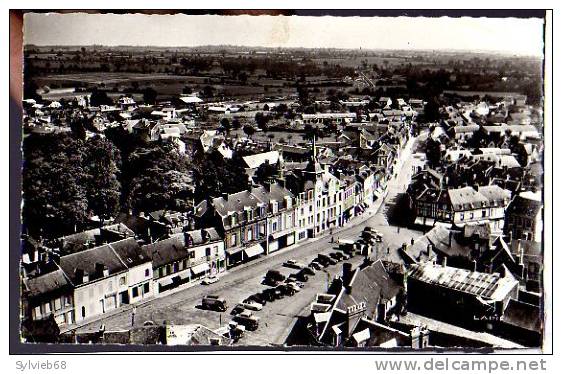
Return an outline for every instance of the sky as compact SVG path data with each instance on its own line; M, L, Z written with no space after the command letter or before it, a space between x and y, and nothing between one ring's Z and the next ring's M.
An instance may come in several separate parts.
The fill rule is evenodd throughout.
M155 15L133 14L128 15L71 13L67 14L26 14L24 20L24 43L39 45L88 45L97 44L106 45L157 46L172 47L176 46L227 45L281 47L390 49L491 51L522 55L543 56L543 19L489 18L365 17L342 17L266 16L168 15Z

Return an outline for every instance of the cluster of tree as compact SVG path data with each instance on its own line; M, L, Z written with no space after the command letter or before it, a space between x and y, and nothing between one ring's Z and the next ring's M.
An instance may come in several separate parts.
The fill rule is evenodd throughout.
M193 171L193 176L195 183L195 199L198 201L211 197L217 197L224 193L235 193L247 189L250 185L248 178L243 165L242 155L236 154L230 159L224 158L217 150L208 154L202 155L194 160Z
M99 137L95 137L87 141L64 134L56 134L40 135L32 134L24 140L23 150L25 162L23 170L23 224L28 233L36 235L55 236L81 228L88 218L95 215L102 220L115 216L118 211L121 185L119 179L121 160L120 152L111 142Z

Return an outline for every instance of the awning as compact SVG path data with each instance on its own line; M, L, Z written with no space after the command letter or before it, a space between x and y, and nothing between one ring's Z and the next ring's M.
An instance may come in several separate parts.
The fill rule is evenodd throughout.
M208 263L203 263L192 267L191 270L193 274L200 274L205 272L209 270L210 268Z
M168 277L170 278L165 278L159 281L158 282L159 286L161 287L165 287L170 285L174 283L173 282L172 278Z
M228 248L226 249L226 253L229 255L233 255L238 253L242 251L243 249L243 247L237 247L233 248Z
M265 252L264 248L259 244L256 244L254 245L244 249L244 251L247 256L248 257L252 257L256 256Z
M435 225L436 221L434 218L421 217L417 217L414 223L418 225L426 226L431 227Z
M271 237L276 240L288 233L288 231L278 231L271 234Z

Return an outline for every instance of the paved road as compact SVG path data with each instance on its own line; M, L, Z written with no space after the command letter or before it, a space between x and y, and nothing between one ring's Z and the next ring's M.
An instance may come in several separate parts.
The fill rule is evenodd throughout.
M222 276L218 283L207 286L198 285L150 300L136 307L135 321L137 326L148 320L158 323L169 321L179 324L200 323L212 328L217 328L230 320L230 307L224 314L196 308L205 294L218 294L226 298L229 306L233 306L246 297L265 288L261 283L263 275L270 269L279 269L286 275L295 271L283 267L282 263L290 258L308 264L319 252L330 253L334 245L331 241L331 236L322 237L312 239L295 248L282 250L275 254L264 257L230 270ZM319 272L307 282L306 287L294 296L266 304L263 310L255 313L261 318L260 328L254 332L248 332L238 344L247 345L259 345L282 344L297 315L308 315L308 307L316 293L325 291L330 280L341 273L342 264L338 263L322 272ZM382 247L395 249L412 237L417 238L422 233L402 228L399 233L396 228L389 226L384 207L380 206L368 211L362 216L354 218L348 226L334 230L333 237L356 239L365 226L371 226L383 233L385 242ZM131 307L77 328L77 332L97 330L103 322L107 330L127 328L131 326ZM401 155L402 159L398 166L402 165L396 178L388 183L389 203L396 194L404 191L410 175L411 141ZM350 260L355 266L363 260L360 255Z

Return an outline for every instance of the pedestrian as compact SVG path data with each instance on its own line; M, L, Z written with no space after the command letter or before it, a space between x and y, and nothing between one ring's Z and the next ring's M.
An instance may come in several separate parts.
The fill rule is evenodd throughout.
M131 321L131 326L134 326L136 311L136 306L133 306L132 310Z
M414 243L414 239L412 237L411 239L411 245L415 244Z
M397 229L397 233L400 233L400 228L398 225Z

